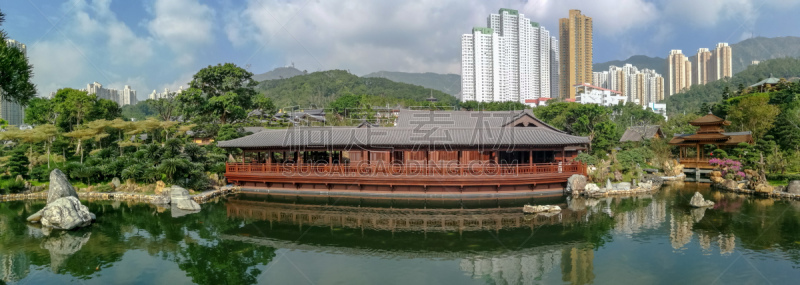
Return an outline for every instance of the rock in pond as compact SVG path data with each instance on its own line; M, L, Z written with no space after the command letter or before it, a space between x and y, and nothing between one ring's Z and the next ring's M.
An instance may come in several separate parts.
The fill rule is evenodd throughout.
M39 213L32 215L32 217L40 214L41 217L39 221L45 227L49 227L55 229L70 230L78 227L82 227L90 225L92 220L96 219L95 215L89 212L88 208L80 203L78 199L74 197L63 197L65 198L60 198L51 203L47 204Z
M66 176L62 171L58 169L54 169L50 174L49 180L50 179L48 195L47 204L49 204L61 198L66 197L73 197L77 199L78 197L74 187L70 184Z
M176 185L173 185L170 190L171 202L174 205L179 209L183 210L192 211L199 211L201 208L199 204L192 200L189 194L188 190Z
M697 208L704 207L709 207L714 205L714 202L709 200L705 200L703 196L698 192L696 192L690 201L690 205Z

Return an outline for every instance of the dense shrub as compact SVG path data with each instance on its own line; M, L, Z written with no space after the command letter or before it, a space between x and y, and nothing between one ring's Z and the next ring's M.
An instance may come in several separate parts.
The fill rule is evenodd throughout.
M10 180L5 180L1 182L0 183L0 192L2 192L5 194L21 193L24 189L24 182L20 181L17 181L13 179L8 179Z
M574 161L578 161L584 163L588 165L593 165L597 164L597 158L587 153L581 153L580 152L574 160Z

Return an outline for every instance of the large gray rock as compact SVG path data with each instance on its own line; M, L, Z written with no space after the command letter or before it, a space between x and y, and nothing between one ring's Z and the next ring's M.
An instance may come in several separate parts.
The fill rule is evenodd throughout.
M793 194L800 194L800 180L793 180L791 181L790 181L786 188L786 192Z
M692 198L691 197L690 204L691 206L699 208L700 207L709 207L714 205L714 202L709 200L705 200L703 196L698 192L696 192Z
M38 214L42 215L40 221L42 226L55 229L70 230L78 227L82 227L90 225L92 221L96 218L94 214L90 213L87 207L81 204L77 198L73 197L64 197L46 205Z
M49 193L48 191L47 205L61 198L66 197L74 197L77 201L78 196L76 192L74 187L70 184L66 176L63 172L58 169L54 169L50 174Z
M579 191L584 190L587 181L586 176L578 174L574 174L568 178L567 185L567 191Z
M199 204L192 200L189 194L188 190L176 185L173 185L170 190L170 194L171 202L174 206L181 210L194 211L199 211L201 208Z

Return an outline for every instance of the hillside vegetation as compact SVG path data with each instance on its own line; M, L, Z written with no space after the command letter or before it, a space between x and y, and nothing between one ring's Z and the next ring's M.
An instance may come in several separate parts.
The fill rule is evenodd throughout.
M273 100L278 108L291 106L312 107L316 106L320 108L327 105L342 95L367 95L382 96L400 101L405 100L424 101L431 96L435 97L442 103L455 106L459 101L453 96L437 90L404 83L395 82L385 78L362 78L342 70L330 70L301 75L286 79L270 80L262 82L256 87L256 91Z
M679 93L667 98L665 101L668 107L668 113L672 114L700 112L700 109L711 103L717 102L723 99L723 92L727 86L730 94L740 92L740 87L745 88L771 76L778 78L784 78L788 79L796 77L800 77L800 59L796 58L783 58L764 61L757 65L752 65L743 71L728 79L715 81L704 85L693 85L689 90Z
M295 68L296 67L279 67L275 69L265 73L253 75L253 80L257 81L272 80L290 78L295 76L307 74L307 71L301 71Z
M448 94L456 96L461 92L461 76L456 74L441 74L428 72L424 73L391 72L389 71L379 71L362 76L365 77L376 77L385 78L393 81L416 85L441 91Z

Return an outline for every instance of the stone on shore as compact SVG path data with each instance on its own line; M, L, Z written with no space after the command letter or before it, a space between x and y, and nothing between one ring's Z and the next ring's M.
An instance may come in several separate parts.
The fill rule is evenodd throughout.
M92 221L96 218L94 214L90 213L87 207L81 204L77 198L73 197L63 197L49 203L38 213L31 216L33 217L40 213L41 218L39 220L44 227L49 227L54 229L71 230L78 227L84 227L90 225Z
M73 197L77 199L78 197L77 193L74 188L69 182L66 176L62 171L58 169L54 169L50 174L50 180L48 196L47 201L47 205L61 198L66 197Z
M154 192L156 195L160 195L165 192L163 191L170 192L170 188L166 188L166 184L162 181L157 181L155 185L155 189Z
M774 189L771 185L765 184L757 184L754 190L758 193L764 193L768 194L772 193Z
M574 174L568 178L567 185L567 191L580 191L585 189L586 183L587 181L586 176L578 174Z
M736 190L738 185L738 184L736 181L727 179L722 183L722 186L729 190Z
M800 194L800 180L791 180L786 188L786 192L790 193L791 194Z
M619 182L621 183L614 184L613 190L623 191L630 190L631 190L631 183L627 182Z
M714 205L714 202L709 200L705 200L703 196L698 192L696 192L690 201L690 205L697 208L704 207L709 207Z
M593 183L587 183L585 187L585 192L590 193L596 192L600 191L600 187L597 184Z
M113 179L112 177L111 183L114 188L114 189L118 189L120 187L121 183L119 178L115 177Z

